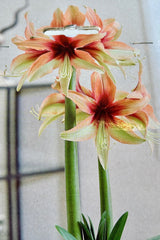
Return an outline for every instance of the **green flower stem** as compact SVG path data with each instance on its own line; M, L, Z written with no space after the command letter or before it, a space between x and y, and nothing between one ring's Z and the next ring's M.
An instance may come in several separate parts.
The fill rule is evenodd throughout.
M66 195L67 215L68 231L79 240L81 239L80 228L79 230L78 220L79 222L81 218L80 216L81 212L80 211L80 203L79 184L79 180L78 163L77 144L78 143L69 141L65 141L65 164L66 186ZM68 130L74 127L76 123L76 107L74 103L69 99L66 96L65 103L65 130ZM73 68L72 78L71 79L69 89L75 90L76 78L76 70Z
M113 223L112 208L112 204L111 193L109 177L109 173L108 169L106 170L105 171L101 164L99 160L98 159L99 176L99 185L100 197L101 215L102 215L104 211L106 211L107 217L107 236L109 237L110 234L113 227Z

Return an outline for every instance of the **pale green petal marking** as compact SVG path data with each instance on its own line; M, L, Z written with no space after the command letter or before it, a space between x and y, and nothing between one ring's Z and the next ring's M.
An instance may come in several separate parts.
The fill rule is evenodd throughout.
M103 121L102 120L99 124L97 133L95 141L97 149L97 153L102 166L103 166L104 170L105 169L107 168L108 158L108 154L110 142L110 140L108 132L105 126L105 122Z
M111 135L111 137L120 142L126 144L139 144L145 142L145 139L140 137L133 132L130 128L130 126L128 130L127 129L127 124L125 128L125 125L124 128L121 128L115 125L111 125L113 126L110 126L108 130L110 135Z
M22 87L24 83L27 78L27 72L25 72L23 76L21 78L17 86L17 90L16 88L17 92L20 91L20 90Z
M67 96L68 89L70 81L72 74L72 70L73 72L72 66L70 62L70 60L68 56L66 56L65 55L64 60L59 69L60 78L61 88L62 88L62 92Z
M47 117L55 115L63 112L64 114L65 110L65 106L64 103L54 103L56 104L52 104L47 106L43 108L39 116L39 119L41 119L41 117Z
M46 118L41 125L39 131L38 135L40 136L44 130L51 122L55 120L59 117L65 113L62 113L64 112L60 113L56 115Z
M34 72L28 75L30 76L27 77L28 81L30 81L31 82L40 78L46 75L47 74L51 73L53 70L54 69L58 67L59 61L58 61L54 59L52 60L47 63L43 65Z
M82 121L88 117L89 117L89 114L86 113L81 111L82 110L78 109L76 111L76 123L78 123Z
M93 123L89 123L91 122L91 117L88 117L88 118L84 120L75 127L70 130L62 132L61 134L61 138L69 141L80 141L87 140L95 136L96 132L96 127Z

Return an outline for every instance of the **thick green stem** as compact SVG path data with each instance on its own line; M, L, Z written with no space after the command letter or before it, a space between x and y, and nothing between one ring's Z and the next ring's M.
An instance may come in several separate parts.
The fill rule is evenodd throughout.
M81 239L80 229L79 228L78 221L80 221L80 205L79 184L79 180L78 163L77 144L78 143L69 141L65 141L65 164L66 186L66 195L67 215L68 231L73 235L75 236L77 240ZM65 102L65 130L68 130L74 127L76 123L76 107L75 105L71 100L66 97ZM70 83L69 89L75 90L76 78L76 72L74 68L73 70L72 77Z
M104 170L99 160L98 159L99 175L99 185L100 197L101 215L102 215L104 211L106 211L107 217L107 236L109 237L110 234L113 226L112 207L112 204L111 193L109 177L109 173L108 169L106 170Z

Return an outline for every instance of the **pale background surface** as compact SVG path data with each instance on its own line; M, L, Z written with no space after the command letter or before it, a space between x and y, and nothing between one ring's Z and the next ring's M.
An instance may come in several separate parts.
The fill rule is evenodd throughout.
M23 36L25 27L24 14L28 10L30 20L34 22L36 29L43 25L48 25L52 18L53 11L59 6L64 12L69 4L73 4L79 6L80 10L84 12L83 5L87 5L95 9L102 19L110 18L114 17L124 26L120 40L124 41L129 44L133 42L146 41L153 41L154 45L136 45L141 51L142 56L145 57L144 62L143 81L152 96L152 104L155 109L157 117L160 119L160 99L159 95L160 89L160 16L159 12L160 6L160 0L135 0L131 1L125 0L85 0L81 1L75 0L44 0L30 0L29 5L25 10L20 13L19 20L16 26L8 31L4 35L4 45L9 45L9 48L0 49L0 70L5 70L5 65L9 66L13 58L21 52L12 44L10 39L17 34ZM129 211L129 216L122 240L145 240L160 233L160 160L159 162L160 155L159 146L155 147L154 153L152 155L148 145L130 146L116 143L112 144L109 156L109 164L113 204L114 222L126 211ZM32 178L22 181L21 186L21 200L22 240L51 240L60 238L54 227L56 224L65 227L66 218L65 205L65 192L64 173L57 173L52 176ZM29 112L31 107L41 103L45 96L52 92L49 90L43 89L34 91L22 90L19 104L20 144L19 148L20 166L21 172L47 169L64 165L63 149L64 145L63 141L59 139L59 132L63 130L63 125L60 121L52 124L45 131L39 139L38 136L38 129L40 124ZM82 211L85 215L89 215L97 227L99 219L99 200L97 166L97 161L94 141L87 141L79 144L80 168L80 175L81 179L80 184ZM0 131L1 135L0 142L0 175L4 175L6 171L6 94L5 90L0 90ZM23 1L15 0L0 0L1 4L0 25L0 29L10 24L13 20L13 14L17 9L23 5ZM7 216L6 205L7 198L6 194L5 181L0 181L0 215ZM120 82L119 87L123 89L127 89L135 86L136 82L131 71L128 75L128 79ZM40 80L34 84L42 83L46 81L50 82L56 77L56 71L48 77ZM83 71L81 82L85 84L88 77L89 72ZM117 73L117 77L122 78L122 76ZM7 80L14 82L13 78Z

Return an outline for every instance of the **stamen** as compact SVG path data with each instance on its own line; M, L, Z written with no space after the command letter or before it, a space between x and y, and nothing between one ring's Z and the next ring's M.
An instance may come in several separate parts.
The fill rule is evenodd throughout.
M154 132L153 132L150 130L147 131L147 136L146 137L148 140L154 142L152 143L160 144L160 133Z
M39 116L39 112L38 114L39 110L35 110L35 108L33 106L30 111L31 114L38 120L40 120ZM38 107L39 109L39 106L36 106L36 109Z
M15 74L9 71L8 72L8 67L9 66L5 65L5 69L1 71L0 72L0 76L3 77L19 77L23 75L24 73L19 74Z

